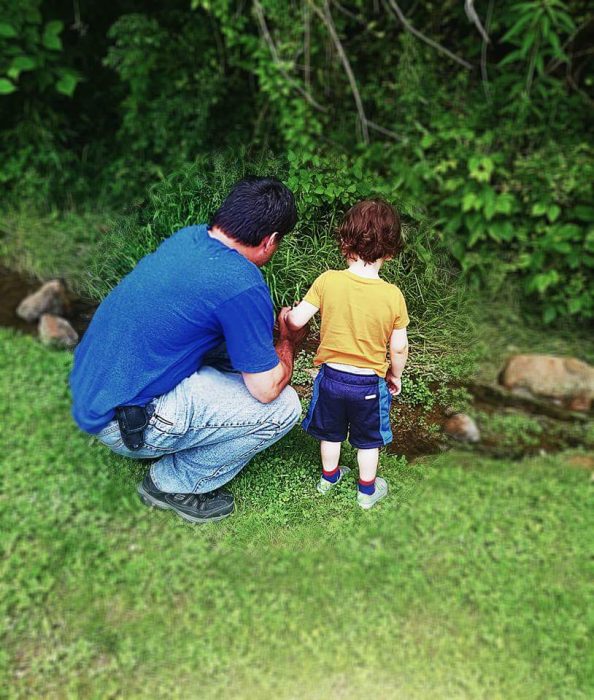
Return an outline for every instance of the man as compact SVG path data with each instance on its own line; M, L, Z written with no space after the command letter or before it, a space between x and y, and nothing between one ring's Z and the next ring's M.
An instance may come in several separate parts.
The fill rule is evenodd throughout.
M297 216L293 193L276 178L251 178L238 182L212 219L211 225L192 226L182 229L163 242L155 252L144 257L100 305L76 352L70 382L73 398L73 417L81 429L93 434L116 453L135 458L157 458L138 487L139 496L148 505L171 510L192 523L219 520L233 513L233 495L221 487L239 473L254 455L283 437L300 418L300 402L290 385L295 349L308 332L291 332L284 321L284 308L278 316L279 340L273 345L274 312L270 294L259 269L273 257L282 238L294 228Z

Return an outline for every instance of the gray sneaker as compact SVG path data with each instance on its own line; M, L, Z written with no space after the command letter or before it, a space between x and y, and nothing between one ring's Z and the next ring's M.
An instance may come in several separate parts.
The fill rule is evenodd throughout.
M368 495L358 491L357 496L357 501L360 507L366 510L371 508L380 500L387 496L388 492L388 484L382 477L376 477L375 484L375 489L374 494Z
M344 475L350 472L350 468L343 466L339 467L340 472L339 477L337 481L333 483L328 481L322 477L316 487L318 492L323 495L327 494L330 490L340 482Z

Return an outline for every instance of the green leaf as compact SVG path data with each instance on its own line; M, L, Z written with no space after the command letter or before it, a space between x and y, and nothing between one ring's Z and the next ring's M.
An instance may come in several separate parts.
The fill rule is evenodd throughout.
M510 29L503 37L500 41L503 42L507 42L520 32L524 26L532 19L531 13L525 13Z
M0 22L0 38L14 38L18 36L16 29L11 25L5 22Z
M37 63L32 57L21 55L23 56L18 56L13 59L10 66L7 71L7 75L14 80L18 79L21 72L35 69Z
M71 97L80 79L76 74L69 72L64 74L56 84L55 87L58 92L67 96Z
M551 223L555 222L559 216L561 212L561 210L559 206L555 204L552 205L547 208L547 217Z
M582 299L578 297L574 297L569 299L568 304L568 308L571 314L574 314L581 310L582 306Z
M524 58L522 53L519 49L511 52L501 60L498 64L499 67L503 67L511 63L516 62Z
M557 312L555 308L556 307L549 306L545 308L543 315L543 319L546 324L551 323L557 316Z
M549 205L545 202L536 202L533 206L531 212L532 216L543 216L547 211Z
M515 203L515 199L513 195L507 193L503 193L497 197L496 205L496 209L497 213L508 214L512 212Z
M586 222L594 222L594 207L587 205L577 205L573 210L576 217L578 220Z
M4 78L0 78L0 95L4 94L9 94L13 92L17 89L13 83L8 80Z
M472 209L476 209L480 206L480 202L474 192L469 192L464 195L462 202L462 208L464 212L466 212Z
M42 39L42 42L45 47L51 50L61 50L62 46L61 40L59 36L63 29L63 23L58 20L54 20L47 23L45 27Z
M34 58L29 56L22 55L15 57L12 61L11 66L17 68L21 71L32 70L37 66L37 62Z
M421 148L425 149L429 148L435 141L435 137L431 134L427 132L422 138L420 142Z

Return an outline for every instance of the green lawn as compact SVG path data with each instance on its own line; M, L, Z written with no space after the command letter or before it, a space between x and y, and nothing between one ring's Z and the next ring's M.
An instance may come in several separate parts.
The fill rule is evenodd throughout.
M410 465L396 457L383 457L383 472L392 487L391 497L375 510L365 513L355 505L353 475L327 499L316 498L317 445L298 430L258 459L231 485L237 498L237 514L221 524L193 528L170 514L145 509L133 489L144 467L113 455L74 427L70 419L67 376L72 356L43 349L33 339L0 331L0 393L3 397L1 448L0 696L31 698L368 698L591 698L594 693L592 654L592 534L591 472L570 467L568 455L515 462L491 461L456 451Z

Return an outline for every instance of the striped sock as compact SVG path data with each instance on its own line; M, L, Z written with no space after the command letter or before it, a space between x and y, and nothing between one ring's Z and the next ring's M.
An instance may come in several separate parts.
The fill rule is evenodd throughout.
M335 483L339 480L340 476L340 470L338 466L333 471L327 471L323 470L322 477L327 481L331 483Z
M358 484L358 490L362 493L368 495L372 495L375 491L375 478L372 480L366 481L359 479Z

